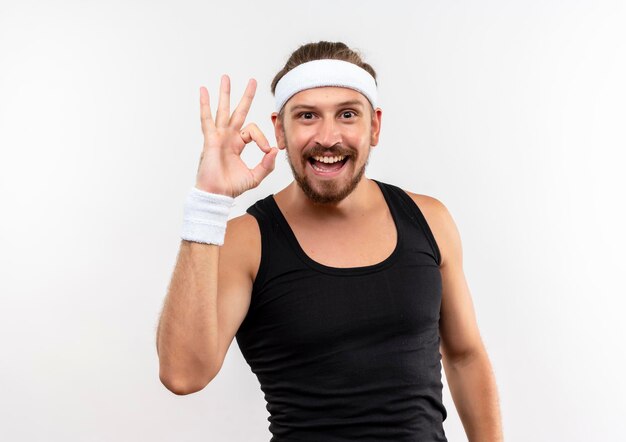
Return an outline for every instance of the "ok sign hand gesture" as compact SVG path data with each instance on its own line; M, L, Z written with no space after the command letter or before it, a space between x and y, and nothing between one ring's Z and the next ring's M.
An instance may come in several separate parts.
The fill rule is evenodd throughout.
M251 105L256 89L256 80L250 79L242 98L234 112L230 116L230 78L224 74L221 79L219 102L215 120L213 120L209 101L209 94L205 87L200 87L200 101L202 130L204 137L204 143L197 174L196 185L198 189L213 193L235 197L256 186L274 169L278 148L270 146L266 138L255 123L251 123L241 129ZM240 156L246 144L253 140L265 154L259 164L251 169L243 162Z

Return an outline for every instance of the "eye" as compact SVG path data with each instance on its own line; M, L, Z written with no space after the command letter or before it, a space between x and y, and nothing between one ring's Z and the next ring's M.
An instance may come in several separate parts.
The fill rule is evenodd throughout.
M305 119L312 119L313 117L313 113L311 112L304 112L299 115L299 116L304 118Z
M354 118L354 116L356 116L355 112L351 111L343 111L341 115L342 115L342 117L349 119Z

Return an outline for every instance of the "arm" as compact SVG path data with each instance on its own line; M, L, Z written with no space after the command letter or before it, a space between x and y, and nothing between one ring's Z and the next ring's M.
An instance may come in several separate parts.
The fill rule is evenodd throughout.
M440 319L440 332L443 364L453 400L469 441L478 441L499 442L503 440L496 384L489 359L481 339L469 290L463 271L461 239L455 223L447 209L441 202L433 198L420 196L417 203L422 207L435 236L442 256L440 268L443 286Z
M460 417L469 442L480 441L499 442L503 441L501 422L495 379L492 372L492 368L484 348L474 352L461 360L453 362L444 354L443 361L450 390L458 413Z
M255 219L249 213L228 221L224 243L220 246L192 242L183 240L181 244L177 262L168 291L157 332L157 352L159 356L161 382L171 391L177 394L189 394L203 389L219 372L228 349L249 308L253 282L260 260L261 242L259 229Z
M217 298L217 281L219 250L219 245L198 243L182 240L177 260L159 322L157 334L157 350L160 365L159 376L162 383L171 391L177 394L185 394L192 390L197 390L213 377L217 367L218 343Z
M228 222L222 246L183 240L157 329L157 350L160 366L159 376L162 383L175 394L189 394L202 389L216 376L222 365L226 352L248 309L256 269L260 258L260 232L253 217L247 213ZM256 81L251 78L239 104L230 117L230 78L222 75L218 107L214 120L211 112L208 91L205 87L200 88L201 121L204 143L196 180L196 188L211 193L235 197L256 186L273 170L278 149L271 148L265 137L253 122L242 128L256 90ZM257 166L250 170L240 157L245 145L253 140L265 154ZM206 223L193 217L189 222L199 221L194 228Z

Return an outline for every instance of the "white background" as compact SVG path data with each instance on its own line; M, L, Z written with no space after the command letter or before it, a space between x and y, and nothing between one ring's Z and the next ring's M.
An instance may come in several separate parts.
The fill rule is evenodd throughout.
M156 326L180 242L183 201L193 185L202 143L197 90L203 84L215 98L221 73L231 74L234 101L238 101L248 78L255 77L260 85L249 116L275 144L269 116L274 108L268 84L293 50L303 43L321 40L342 41L359 50L377 71L383 120L380 144L373 152L365 175L440 199L452 213L462 236L466 271L482 335L496 373L506 441L626 441L624 362L624 251L626 246L623 178L626 110L626 7L622 1L478 1L357 2L162 2L148 1L0 2L0 439L15 441L268 441L270 436L263 394L234 341L220 375L200 393L177 397L160 384L155 343ZM286 186L293 178L281 150L275 171L258 187L239 197L231 216L238 216L257 200ZM450 441L466 440L446 385L443 396L450 416L443 424ZM243 155L250 167L260 161L261 151L251 143Z

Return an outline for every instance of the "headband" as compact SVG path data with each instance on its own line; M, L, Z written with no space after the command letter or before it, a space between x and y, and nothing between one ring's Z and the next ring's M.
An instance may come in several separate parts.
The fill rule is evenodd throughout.
M374 77L364 69L352 63L341 60L331 59L323 59L307 62L299 65L291 70L280 79L275 88L276 113L280 111L288 100L297 93L303 90L319 87L328 86L346 87L358 91L366 97L374 108L376 108L377 94L377 89Z

